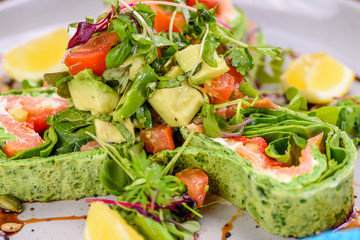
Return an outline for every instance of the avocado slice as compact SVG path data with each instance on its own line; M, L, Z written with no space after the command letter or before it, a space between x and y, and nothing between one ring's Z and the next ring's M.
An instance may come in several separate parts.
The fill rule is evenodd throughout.
M217 67L212 67L209 65L201 58L199 64L201 64L201 69L188 79L189 83L193 85L200 85L210 80L215 78L230 70L226 63L224 59L222 58L215 52L214 56L217 63ZM180 67L184 72L188 72L192 71L192 69L196 67L200 53L201 45L196 43L195 45L191 45L184 49L176 53L175 54L175 58Z
M151 105L155 110L168 125L172 127L184 126L188 124L199 110L203 104L204 100L202 94L198 91L185 82L183 82L181 87L157 89L151 96L148 100Z
M176 66L172 66L170 70L165 74L165 76L170 77L175 79L180 75L184 73L179 66L175 65Z
M109 86L99 80L100 77L94 75L91 70L85 69L73 77L75 78L68 82L68 85L71 96L75 106L78 110L90 111L93 113L100 113L104 114L113 111L116 107L119 101L120 97L118 93L113 89Z
M119 143L126 142L126 140L115 126L109 122L103 121L99 119L95 119L94 123L95 125L96 133L97 137L106 142ZM135 139L134 127L133 123L128 118L124 123L125 126L133 136Z
M134 81L137 75L137 74L140 70L145 64L145 57L141 55L137 56L134 56L136 57L131 56L126 59L121 65L122 66L127 66L131 64L132 64L129 70L129 79L133 81Z

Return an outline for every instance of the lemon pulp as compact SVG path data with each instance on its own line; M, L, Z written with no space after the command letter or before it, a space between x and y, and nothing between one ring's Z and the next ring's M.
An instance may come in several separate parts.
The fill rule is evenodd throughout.
M84 235L84 239L87 240L144 240L144 238L131 226L114 210L102 202L95 202L91 203L86 222Z
M333 100L334 97L344 96L348 91L356 75L346 66L336 60L326 53L315 53L311 54L305 54L290 62L287 70L281 76L283 91L290 87L294 87L298 88L301 94L311 103L317 103L321 104L328 103Z
M60 62L65 54L68 42L70 38L65 28L61 28L49 34L30 41L11 50L4 56L3 67L4 72L17 81L21 81L25 79L30 80L38 80L43 78L43 74L49 72L53 72L66 70L66 66Z

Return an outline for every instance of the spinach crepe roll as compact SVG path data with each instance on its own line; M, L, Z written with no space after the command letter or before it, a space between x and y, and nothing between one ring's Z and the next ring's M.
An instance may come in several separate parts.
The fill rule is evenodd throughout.
M176 168L181 169L189 167L196 167L202 169L209 177L210 189L240 208L245 209L252 215L259 225L271 233L287 237L304 237L335 226L343 222L351 210L353 202L353 183L354 165L357 153L352 140L335 126L323 123L319 120L300 113L285 109L277 110L254 108L242 109L243 117L252 117L252 122L245 127L242 137L247 140L232 138L223 139L219 138L212 139L200 134L194 134L189 143L176 162ZM178 150L161 152L153 157L153 161L166 162L174 156ZM181 129L182 133L185 138L190 135L186 129ZM263 145L257 138L265 140L267 147Z
M96 194L106 194L105 188L100 183L98 174L101 164L109 157L100 149L93 149L83 152L79 151L81 146L92 140L91 136L87 135L86 131L95 133L91 114L68 107L68 101L56 95L54 89L44 88L14 90L0 95L0 194L10 194L24 201L46 201L79 198Z

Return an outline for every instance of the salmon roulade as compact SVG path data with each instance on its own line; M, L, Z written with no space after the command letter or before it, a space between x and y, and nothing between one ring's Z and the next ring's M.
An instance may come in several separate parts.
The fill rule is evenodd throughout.
M241 110L243 117L252 117L252 121L245 127L242 136L230 138L216 138L212 139L200 134L193 135L188 146L180 155L176 168L181 169L191 166L202 169L209 177L210 189L236 206L246 210L253 216L260 226L271 233L287 237L304 237L336 226L344 222L351 211L354 200L353 193L353 185L354 166L357 155L356 149L352 141L345 132L332 125L326 124L315 118L286 109L276 110L272 109L249 108ZM161 152L153 157L153 161L167 162L178 150ZM182 133L185 138L190 135L187 129L183 129Z

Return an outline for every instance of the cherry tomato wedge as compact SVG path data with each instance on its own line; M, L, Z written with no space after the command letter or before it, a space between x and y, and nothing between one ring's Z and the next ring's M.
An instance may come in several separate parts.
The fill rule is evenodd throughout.
M172 128L169 126L165 124L162 124L155 126L151 129L147 130L144 129L140 130L140 140L144 142L146 151L155 154L163 150L174 150L175 148L174 142L172 134Z
M178 177L183 183L183 184L187 186L187 192L189 196L193 198L196 202L198 207L200 208L203 204L206 194L208 187L208 177L202 170L195 168L189 168L176 173L175 176Z
M75 75L79 72L85 69L92 69L95 74L100 75L106 70L106 65L105 61L107 53L110 51L111 47L115 45L119 39L118 35L114 32L109 33L105 32L101 34L92 38L85 44L77 48L71 50L67 55L64 62L69 68L69 72L71 75Z

